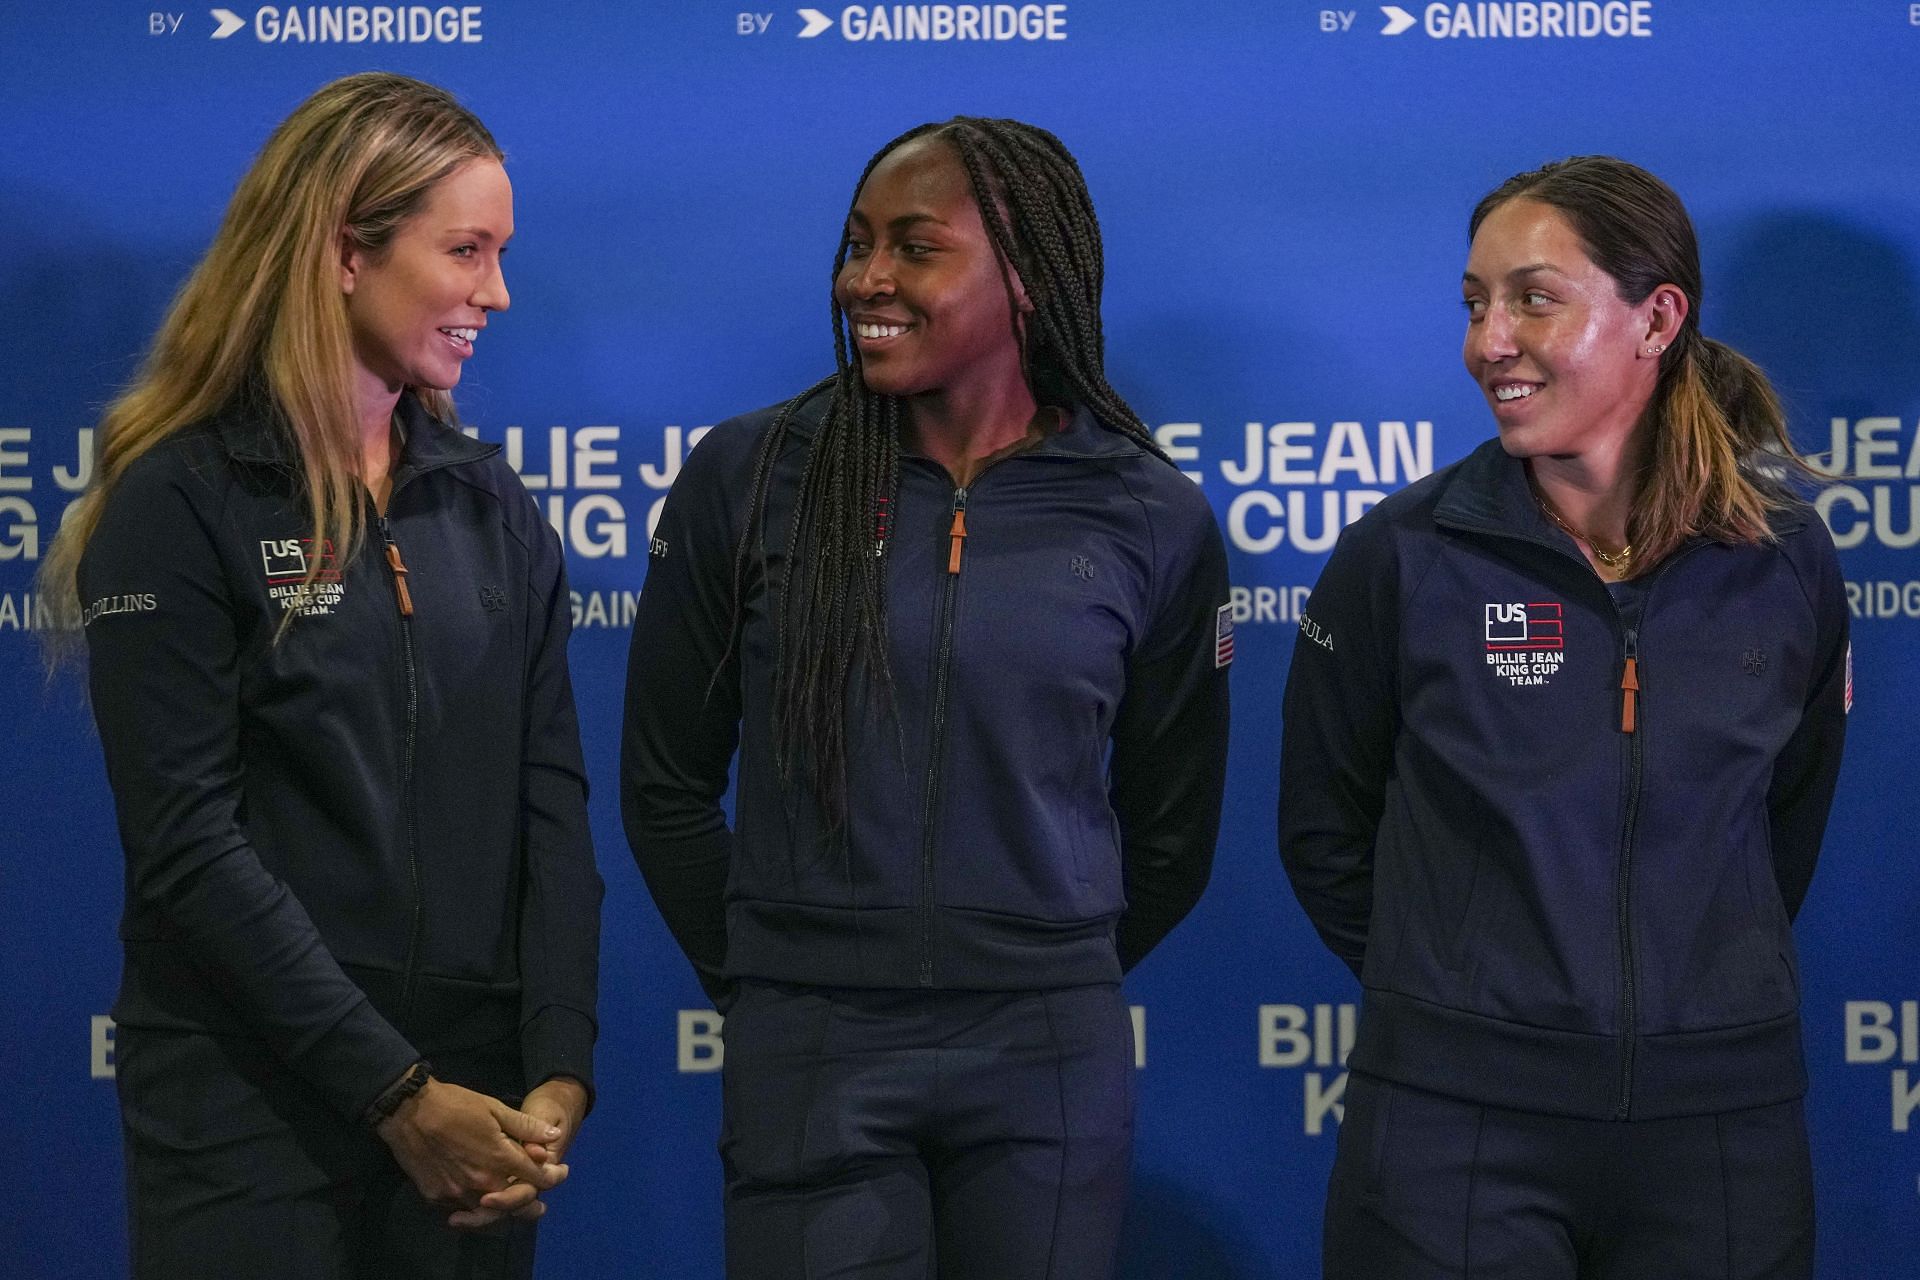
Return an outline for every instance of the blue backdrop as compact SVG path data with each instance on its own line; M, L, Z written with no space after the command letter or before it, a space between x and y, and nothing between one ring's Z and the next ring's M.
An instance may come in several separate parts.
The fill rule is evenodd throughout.
M110 1006L118 975L119 854L97 748L75 681L46 686L37 668L30 575L87 467L88 432L209 239L234 183L274 123L322 81L359 69L397 69L451 86L509 149L520 233L508 265L514 308L489 329L458 398L484 438L503 440L568 543L578 625L572 646L607 894L599 1069L603 1091L542 1234L543 1276L719 1274L715 1023L646 898L620 835L614 777L620 685L650 517L700 427L787 395L831 368L827 272L852 183L872 149L908 125L958 112L1019 116L1056 130L1081 157L1107 230L1109 362L1115 381L1204 487L1228 531L1239 623L1232 772L1218 870L1198 911L1127 984L1144 1031L1136 1185L1124 1271L1129 1276L1311 1277L1357 986L1318 944L1283 883L1273 842L1278 699L1299 609L1338 528L1387 491L1465 454L1492 426L1458 359L1465 217L1479 195L1510 173L1571 152L1615 152L1666 176L1690 203L1706 250L1705 327L1772 371L1803 443L1852 475L1823 498L1854 604L1856 698L1846 772L1801 936L1823 1276L1920 1277L1920 927L1911 746L1920 626L1920 5L1900 0L1658 0L1327 7L1303 1L1072 0L1048 5L887 5L753 10L711 0L159 10L120 0L30 6L18 0L0 20L0 680L4 725L0 1032L12 1170L0 1207L0 1265L9 1275L112 1276L125 1265Z

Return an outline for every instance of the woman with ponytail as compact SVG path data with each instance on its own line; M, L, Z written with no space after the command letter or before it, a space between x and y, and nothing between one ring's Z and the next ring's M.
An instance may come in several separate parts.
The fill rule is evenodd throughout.
M1844 585L1827 529L1782 480L1798 466L1778 401L1757 368L1701 331L1702 282L1694 230L1676 194L1645 170L1609 157L1577 157L1508 179L1474 209L1465 276L1466 364L1493 412L1499 438L1383 503L1344 534L1310 600L1285 694L1280 833L1283 857L1307 915L1365 988L1325 1220L1325 1274L1332 1279L1793 1280L1812 1275L1813 1212L1792 920L1808 888L1835 788L1851 692Z
M501 151L480 121L440 88L394 75L364 73L323 86L276 129L236 191L214 242L177 297L134 384L105 413L94 474L41 571L61 657L84 641L90 689L126 855L125 970L113 1014L128 1180L131 1270L135 1276L530 1277L539 1193L557 1184L590 1091L600 885L587 835L584 775L565 662L570 616L558 542L497 450L457 431L449 395L489 318L509 305L500 262L514 225Z
M723 1085L728 1275L738 1278L836 1275L1090 1280L1111 1274L1131 1158L1132 1028L1117 983L1191 908L1207 878L1221 805L1230 649L1224 548L1205 498L1166 458L1103 371L1100 232L1078 164L1051 133L1010 120L960 118L915 129L883 147L860 178L833 268L836 374L784 405L718 425L691 454L662 511L634 631L623 752L623 805L629 840L659 908L727 1022ZM733 829L719 805L738 755Z

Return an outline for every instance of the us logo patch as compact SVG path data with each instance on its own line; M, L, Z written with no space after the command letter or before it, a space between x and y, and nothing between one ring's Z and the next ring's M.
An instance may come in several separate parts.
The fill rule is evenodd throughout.
M260 539L263 572L269 595L283 612L304 616L330 616L344 597L343 575L331 540L322 540L316 555L312 538Z
M1486 664L1496 677L1508 679L1512 686L1544 686L1559 669L1565 658L1564 620L1562 603L1540 602L1494 602L1485 604L1484 631Z
M1221 605L1216 612L1216 627L1214 657L1214 665L1216 669L1227 667L1232 662L1234 655L1234 634L1231 603Z
M264 575L269 584L304 581L310 568L309 556L313 543L312 538L260 539ZM318 571L314 576L315 582L339 582L342 576L331 540L321 542Z

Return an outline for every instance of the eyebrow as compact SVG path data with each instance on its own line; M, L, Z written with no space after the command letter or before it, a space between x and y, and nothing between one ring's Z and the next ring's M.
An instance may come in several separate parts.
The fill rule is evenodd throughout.
M1507 279L1516 280L1540 274L1567 275L1564 271L1549 262L1536 262L1517 267L1507 273ZM1467 284L1479 285L1484 283L1480 278L1471 272L1463 272L1462 281Z
M895 231L902 231L919 224L928 223L943 227L950 225L943 220L929 213L910 213L892 219L888 224L889 228ZM856 210L850 213L848 221L850 225L856 221L864 226L870 224L865 215Z
M447 228L446 234L489 241L494 239L493 232L488 228L473 226ZM502 243L510 242L513 237L510 233Z

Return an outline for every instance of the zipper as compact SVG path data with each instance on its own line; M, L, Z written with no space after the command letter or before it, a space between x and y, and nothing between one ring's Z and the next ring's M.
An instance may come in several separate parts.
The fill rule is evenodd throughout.
M1622 982L1620 1088L1614 1115L1618 1121L1630 1118L1637 1031L1637 967L1631 932L1631 874L1645 762L1641 676L1637 626L1627 626L1622 618L1622 652L1620 733L1625 737L1628 756L1625 809L1617 883L1617 909ZM1641 593L1639 619L1643 623L1650 610L1652 592L1671 567L1697 550L1698 543L1680 548L1652 572Z
M1635 1054L1637 1013L1637 974L1631 928L1630 878L1644 763L1643 736L1637 731L1636 696L1639 690L1638 673L1637 628L1628 627L1624 633L1624 664L1621 682L1622 696L1621 732L1627 736L1628 760L1627 791L1617 882L1617 911L1622 977L1620 1090L1614 1116L1617 1121L1629 1119Z
M1628 759L1625 806L1616 883L1616 906L1621 979L1621 1039L1618 1094L1614 1114L1616 1121L1630 1118L1636 1051L1637 997L1637 964L1632 941L1631 874L1644 767L1642 686L1638 647L1638 627L1627 627L1621 618L1623 661L1619 685L1621 694L1619 731L1626 740ZM1557 542L1500 526L1447 520L1446 526L1545 547L1593 572L1585 557ZM1694 552L1700 543L1680 547L1654 570L1643 589L1640 602L1641 618L1646 617L1656 583L1678 562ZM1618 606L1607 593L1618 617Z
M1638 677L1636 643L1637 635L1633 629L1627 629L1625 643L1625 661L1620 686L1622 695L1621 733L1635 735L1637 726L1637 696L1640 690Z
M387 514L374 510L374 523L381 535L382 555L388 570L400 626L405 687L405 719L401 802L412 896L411 921L401 992L401 1030L411 1021L424 942L425 923L424 880L420 863L415 773L420 695L414 628L414 603L408 581L410 575ZM390 512L403 490L422 475L480 460L476 458L438 458L418 466L402 454L397 454L386 506ZM492 446L481 458L498 452L498 446Z
M954 496L951 523L949 533L950 545L947 572L951 577L960 573L967 532L965 522L965 512L967 493L965 487L957 487Z
M921 868L919 985L926 987L934 985L934 971L932 930L934 903L934 860L955 605L967 534L965 516L969 491L963 486L956 486L952 496L947 571L942 584L930 728L930 742L924 798Z
M935 980L933 934L935 887L934 870L950 674L957 593L968 533L966 516L970 495L969 485L955 485L952 489L946 570L940 590L929 744L924 794L919 903L920 945L918 985L931 988ZM977 489L991 470L1012 459L1025 455L1018 451L990 462L971 477L971 489ZM931 464L947 477L951 475L936 464Z
M401 628L403 664L406 679L405 724L403 748L402 806L412 893L412 918L402 988L402 1022L411 1020L424 928L424 892L417 845L417 817L414 793L414 768L419 706L419 692L413 629L414 607L408 583L409 573L386 514L377 516Z

